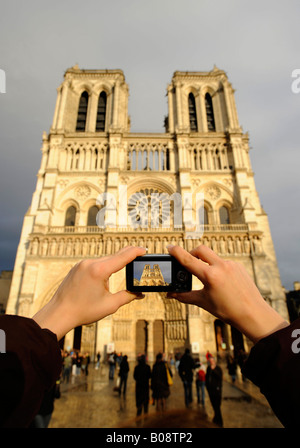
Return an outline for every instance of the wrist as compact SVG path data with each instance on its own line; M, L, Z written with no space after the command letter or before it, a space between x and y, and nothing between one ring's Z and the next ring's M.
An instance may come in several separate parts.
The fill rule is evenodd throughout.
M289 325L289 323L281 316L270 306L264 301L254 307L252 306L244 316L243 321L239 323L239 330L249 338L252 342L257 343L261 339L268 336L276 331Z
M34 315L32 319L42 328L47 329L56 334L58 341L64 337L74 326L71 317L68 312L68 310L65 310L62 303L53 298L43 308Z

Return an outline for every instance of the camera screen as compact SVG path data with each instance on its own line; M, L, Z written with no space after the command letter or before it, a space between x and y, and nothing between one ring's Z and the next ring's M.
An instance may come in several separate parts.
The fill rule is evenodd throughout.
M172 265L171 261L133 261L133 286L169 286L172 281Z

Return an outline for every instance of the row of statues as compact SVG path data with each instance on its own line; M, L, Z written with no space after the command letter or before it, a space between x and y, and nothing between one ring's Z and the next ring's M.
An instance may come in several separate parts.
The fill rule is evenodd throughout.
M33 256L50 257L62 256L71 257L75 257L100 256L114 253L127 245L147 247L149 253L168 253L166 248L168 244L178 245L188 250L201 244L208 246L217 253L226 255L251 254L259 255L263 253L262 243L259 236L253 236L250 240L248 235L240 236L229 236L204 236L200 239L193 239L173 236L170 238L166 236L158 237L142 237L138 238L134 236L110 237L65 237L34 237L30 242L29 254Z

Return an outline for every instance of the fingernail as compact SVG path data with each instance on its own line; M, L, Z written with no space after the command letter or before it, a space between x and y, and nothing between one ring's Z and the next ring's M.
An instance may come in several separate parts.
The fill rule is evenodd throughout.
M145 298L145 294L140 293L142 294L137 294L136 299L141 299Z
M168 250L176 246L172 245L167 245L166 247Z

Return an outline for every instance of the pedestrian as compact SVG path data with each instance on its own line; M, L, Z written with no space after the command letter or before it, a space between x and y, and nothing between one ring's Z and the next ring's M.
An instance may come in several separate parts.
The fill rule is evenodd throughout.
M208 351L210 350L207 350L206 355L207 365L209 365L209 360L213 355Z
M123 395L125 398L126 392L127 381L129 369L128 359L127 355L124 355L120 364L119 375L120 379L119 394L121 397L122 388L123 386Z
M177 372L179 367L180 361L181 356L179 352L176 352L175 357L175 368Z
M190 354L190 349L186 348L185 352L180 361L179 367L178 371L184 386L184 391L185 403L186 407L189 407L192 402L192 391L193 375L193 371L195 368L195 363L193 359Z
M114 379L115 365L116 365L115 358L115 354L113 353L112 352L109 356L108 360L109 364L109 379L112 380Z
M81 371L81 367L82 357L81 353L78 353L77 351L76 356L76 374L77 376L80 375Z
M205 405L205 371L202 364L201 364L199 359L197 359L196 362L195 375L196 385L197 399L197 403L200 404Z
M214 411L214 415L213 422L219 426L223 428L223 420L221 412L222 390L222 381L223 373L221 368L217 365L214 357L209 357L209 365L206 371L206 386L212 406Z
M146 362L145 355L141 355L138 359L138 364L139 365L135 366L133 377L136 382L135 395L136 393L136 400L137 416L141 415L143 410L145 415L148 413L149 395L149 381L151 378L151 370L150 366Z
M100 352L98 352L96 358L97 360L95 369L99 369L100 365L100 362L101 356Z
M232 383L235 383L236 378L237 364L235 360L232 355L229 355L227 359L227 367L228 373L231 377Z
M82 355L81 362L81 373L86 376L88 375L88 371L89 357L88 353L86 353Z
M69 352L65 352L63 360L63 382L69 383L71 371L72 365L72 360L71 356Z
M153 367L152 371L151 384L151 388L153 392L153 398L156 402L156 411L164 411L166 404L166 400L170 394L170 387L168 381L167 373L168 365L163 361L163 357L160 352L156 357L156 361ZM169 372L172 377L172 374L169 370Z

